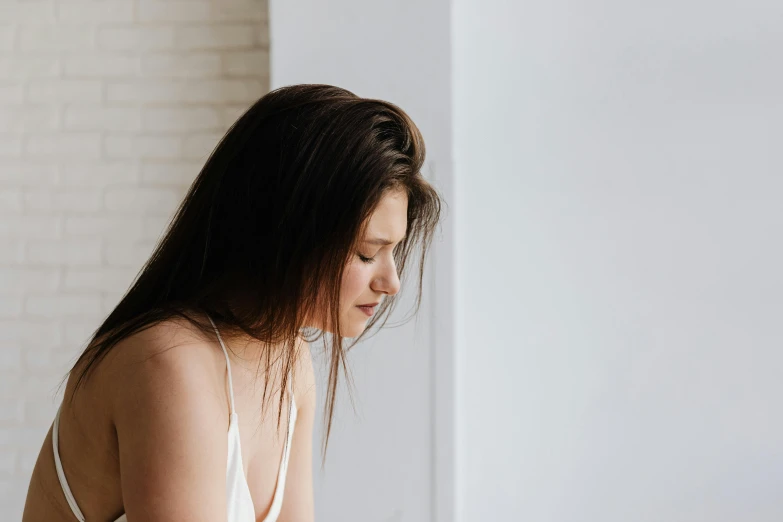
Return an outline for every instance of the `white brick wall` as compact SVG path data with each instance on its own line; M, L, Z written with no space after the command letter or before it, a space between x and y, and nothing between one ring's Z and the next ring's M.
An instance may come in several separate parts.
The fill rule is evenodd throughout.
M174 209L219 137L250 103L268 91L268 33L266 0L1 0L0 5L0 520L19 520L32 467L59 400L56 387L90 333L114 305L146 259Z

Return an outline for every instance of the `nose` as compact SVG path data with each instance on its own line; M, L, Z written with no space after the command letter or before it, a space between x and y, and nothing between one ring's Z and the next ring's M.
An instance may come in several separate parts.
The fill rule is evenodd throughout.
M401 285L394 261L389 262L381 274L373 280L372 286L375 291L384 293L388 295L394 295L398 293Z

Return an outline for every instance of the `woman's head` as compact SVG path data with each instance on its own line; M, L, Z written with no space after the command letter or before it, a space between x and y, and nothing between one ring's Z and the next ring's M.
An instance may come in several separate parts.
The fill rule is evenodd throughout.
M400 189L388 190L372 213L361 233L354 254L349 256L341 281L339 307L340 332L347 337L357 338L365 330L368 321L375 313L376 307L382 303L385 298L393 296L399 292L401 284L394 255L395 248L404 240L407 228L407 217L408 197L406 192ZM306 326L328 332L336 332L335 328L328 323L328 318L316 316L306 321ZM314 309L316 313L329 308L322 303Z
M262 97L230 128L197 176L165 234L126 295L101 326L77 364L83 369L80 379L122 338L171 316L183 316L207 332L212 326L199 319L199 313L208 313L226 334L249 335L270 346L259 363L270 369L274 360L282 361L283 384L296 357L295 342L308 326L331 333L327 419L330 423L337 377L344 362L343 337L359 339L373 324L384 323L392 309L410 256L419 253L418 309L424 258L439 218L441 199L420 173L425 155L424 143L416 126L400 108L388 102L361 98L343 89L326 85L297 85L277 89ZM371 319L356 305L379 303ZM372 239L391 240L391 245L375 244Z

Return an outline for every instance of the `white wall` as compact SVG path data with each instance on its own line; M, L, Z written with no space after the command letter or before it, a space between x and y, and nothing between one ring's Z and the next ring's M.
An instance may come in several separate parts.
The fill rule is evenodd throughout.
M527 2L454 0L454 93L458 314L460 350L460 467L462 520L629 521L775 521L783 519L783 418L780 414L783 361L783 247L780 241L783 218L780 142L783 137L783 4L770 0L738 2Z
M218 139L242 110L268 90L267 5L262 0L106 0L95 2L77 0L1 1L0 6L0 520L20 520L30 473L57 406L54 394L72 359L140 269L167 220Z
M452 431L434 431L436 415L447 415L451 398L434 395L434 378L449 380L450 337L436 334L432 290L428 287L418 321L396 329L389 329L355 349L350 358L356 384L357 412L355 416L345 394L338 398L339 408L324 470L318 461L315 466L317 521L376 521L416 522L434 520L439 504L450 510L447 479L435 484L439 474L447 473L453 459L447 450ZM391 3L352 0L291 2L275 0L270 2L270 32L271 88L296 83L328 83L346 88L361 96L381 98L397 104L410 114L425 136L428 159L424 174L447 193L451 177L449 4L447 0L406 1ZM447 451L433 452L435 439L445 442L439 446ZM433 408L434 401L442 401L446 408ZM322 400L325 390L323 382L319 386ZM438 254L452 258L443 249ZM409 296L414 288L403 289Z
M783 477L783 424L776 410L781 366L783 265L780 159L783 43L779 26L783 8L775 1L752 0L736 6L694 1L634 5L618 1L601 3L434 0L388 4L369 2L275 2L271 3L272 87L301 82L331 83L397 103L410 113L426 136L429 160L426 173L446 195L450 208L419 321L381 334L352 353L358 417L343 394L324 472L315 464L318 521L530 520L567 521L771 521L783 518L779 492ZM55 408L52 394L68 362L141 265L172 208L218 136L245 105L266 91L265 3L257 0L8 1L0 7L0 519L18 519L32 463ZM452 341L457 343L458 371L454 382Z

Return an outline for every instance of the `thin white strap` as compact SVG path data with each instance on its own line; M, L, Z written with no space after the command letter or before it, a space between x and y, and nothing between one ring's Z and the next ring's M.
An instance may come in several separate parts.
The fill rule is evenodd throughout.
M297 413L295 399L289 387L291 398L288 416L288 424L286 440L284 447L282 460L279 469L276 487L269 513L264 520L275 520L281 511L288 465Z
M214 328L216 333L225 357L227 365L227 370L229 389L230 404L231 414L234 415L236 414L234 403L233 383L232 379L231 366L227 350L223 341L220 333L214 322L211 317L207 316Z
M52 437L53 451L56 469L59 481L67 501L73 513L80 522L86 522L84 517L78 506L66 479L62 465L58 449L59 431L59 424L61 405L57 411L53 426Z

